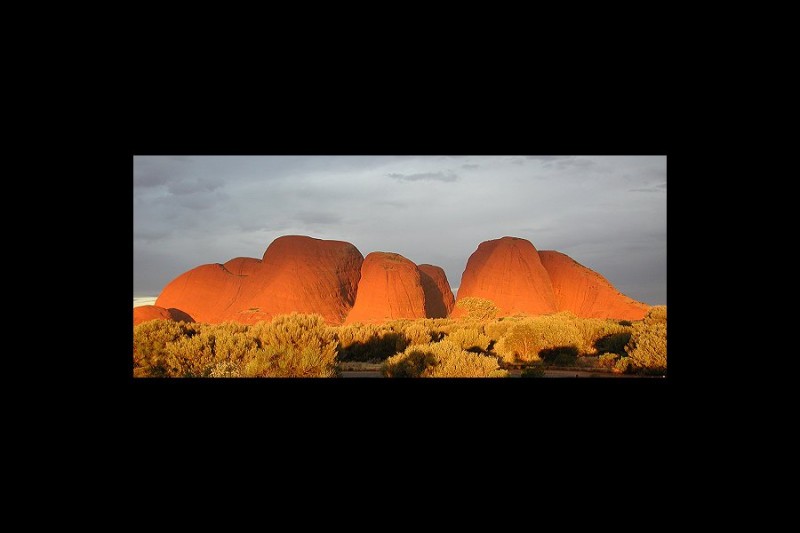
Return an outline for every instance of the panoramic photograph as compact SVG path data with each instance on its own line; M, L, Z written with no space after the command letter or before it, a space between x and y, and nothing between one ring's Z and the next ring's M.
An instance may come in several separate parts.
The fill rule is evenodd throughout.
M650 379L667 377L667 156L502 155L498 156L248 156L137 155L133 157L133 378L485 378Z

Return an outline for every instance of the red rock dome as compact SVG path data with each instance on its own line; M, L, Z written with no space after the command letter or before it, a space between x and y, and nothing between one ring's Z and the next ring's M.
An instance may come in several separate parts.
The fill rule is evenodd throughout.
M376 323L394 319L405 318L413 319L426 317L426 301L420 271L415 264L400 254L384 252L372 252L365 257L361 270L361 277L355 302L344 323Z
M615 289L610 282L598 273L582 265L563 253L555 251L540 251L539 255L544 266L550 276L558 309L569 311L579 317L594 318L609 318L631 320L641 320L650 306L627 297Z
M441 267L428 264L420 264L418 267L420 271L422 286L425 294L426 314L427 318L444 318L448 316L452 310L454 305L454 297L451 288L444 271Z
M133 308L133 325L135 326L141 323L152 320L170 320L177 321L194 322L191 316L178 309L167 309L153 305L138 306Z
M536 249L530 241L512 236L502 238L483 242L469 258L459 288L456 303L464 298L473 297L491 300L498 308L498 316L506 316L521 313L534 315L552 313L558 311L549 274L542 264ZM453 311L452 316L457 317L462 316L466 313L457 306Z
M322 240L304 236L283 236L272 242L261 259L239 257L222 264L204 265L182 274L166 286L157 300L156 305L181 309L200 322L220 322L229 320L246 323L268 320L277 315L295 312L321 314L329 323L340 324L354 303L363 256L352 244L340 241Z

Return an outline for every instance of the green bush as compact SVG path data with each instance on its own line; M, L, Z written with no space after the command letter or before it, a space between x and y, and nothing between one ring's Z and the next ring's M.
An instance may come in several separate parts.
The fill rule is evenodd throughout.
M458 345L446 339L440 342L423 345L417 345L409 346L405 351L387 359L382 368L383 374L387 377L507 377L509 373L499 368L498 360L494 357L481 355L462 350Z
M646 369L655 373L667 371L667 317L666 306L656 306L649 309L642 322L634 324L630 340L626 347L626 351L633 367L639 369Z

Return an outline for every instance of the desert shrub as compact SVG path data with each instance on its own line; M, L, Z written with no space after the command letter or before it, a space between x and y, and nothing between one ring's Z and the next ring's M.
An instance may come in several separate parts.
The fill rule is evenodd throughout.
M495 344L494 349L506 362L512 362L516 360L527 361L537 361L542 359L540 355L540 351L563 346L583 347L583 337L575 324L575 318L565 314L560 314L539 316L521 320L515 323L499 341Z
M256 348L247 353L243 363L245 377L331 377L336 375L337 348L338 344L333 328L327 326L320 315L293 314L287 315L279 315L270 322L261 322L251 328L252 334L258 344Z
M489 320L494 319L497 315L498 309L492 301L486 299L471 297L467 297L456 302L456 307L464 310L466 314L466 318L481 320Z
M507 377L509 373L500 369L497 358L468 352L446 339L440 342L423 345L415 345L407 347L405 351L387 359L382 368L384 375L388 377Z
M213 378L227 378L242 377L244 372L243 365L241 361L236 362L232 361L219 361L211 370L209 376Z
M632 326L632 322L628 320L621 320L617 323L621 326L627 327L631 327Z
M518 320L512 319L506 317L504 318L500 318L487 322L484 326L485 333L491 340L497 342L518 322Z
M422 344L430 343L432 337L431 332L426 325L419 323L412 323L404 328L402 332L406 339L409 345Z
M618 359L614 366L614 371L618 373L626 373L630 372L631 368L631 360L627 357L623 357Z
M490 342L489 337L472 328L463 328L454 331L447 336L446 339L458 346L460 349L470 351L478 351L485 352L487 349Z
M539 354L542 359L547 363L562 366L574 366L576 363L578 355L578 348L574 346L560 346L541 350Z
M545 377L545 371L543 367L537 366L529 366L522 370L521 375L522 378L541 378Z
M166 348L166 365L168 375L172 377L210 377L218 364L221 368L225 365L235 368L239 368L247 355L257 348L257 342L250 333L250 326L230 322L219 324L187 324L185 335L171 342Z
M386 325L360 324L353 324L333 329L339 342L339 361L360 361L383 360L392 355L405 349L410 344L405 334L395 331Z
M634 324L630 340L626 347L626 351L633 367L639 369L646 369L657 372L667 370L667 321L666 306L656 306L649 309L642 322Z
M599 356L598 361L598 366L605 368L614 368L615 365L620 356L615 353L604 353Z
M133 344L134 376L139 377L165 377L169 375L167 369L166 362L167 354L166 349L167 345L180 338L185 334L185 324L166 320L152 320L140 324L134 327Z
M587 354L596 354L604 352L602 351L612 352L613 350L597 346L597 342L601 339L615 335L627 333L631 332L633 328L622 326L617 322L609 319L589 318L578 318L576 317L572 319L574 325L580 333L581 337L580 342L576 344L581 352ZM624 352L624 343L622 347ZM612 343L616 341L611 340Z

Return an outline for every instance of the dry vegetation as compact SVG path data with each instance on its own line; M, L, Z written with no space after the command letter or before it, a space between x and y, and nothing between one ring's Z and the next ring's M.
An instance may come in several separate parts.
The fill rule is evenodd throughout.
M397 320L377 325L327 326L319 315L290 314L276 317L271 321L248 325L234 323L212 324L175 322L160 320L146 322L134 327L133 356L135 377L336 377L340 361L382 363L382 371L386 377L505 377L509 366L526 366L526 376L541 376L543 365L608 369L617 372L662 373L666 371L666 306L653 307L643 320L635 323L603 319L584 319L565 312L550 315L495 318L497 309L487 300L470 299L466 302L467 316L461 319Z

